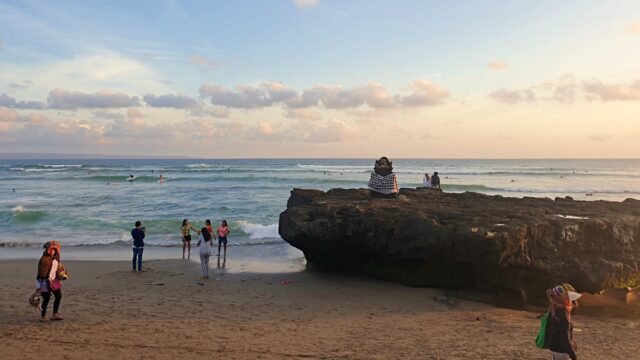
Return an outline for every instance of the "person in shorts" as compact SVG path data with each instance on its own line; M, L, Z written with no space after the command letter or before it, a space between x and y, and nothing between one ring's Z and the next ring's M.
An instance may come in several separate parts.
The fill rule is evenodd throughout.
M187 259L191 258L190 257L191 240L191 230L196 231L200 235L201 231L195 228L189 223L188 219L184 219L182 223L181 230L182 239L183 247L183 259L185 259L185 250L187 255Z
M221 246L224 245L224 255L226 258L227 242L227 237L230 232L228 225L226 220L222 220L221 225L217 228L218 240L218 256L220 256L220 254Z

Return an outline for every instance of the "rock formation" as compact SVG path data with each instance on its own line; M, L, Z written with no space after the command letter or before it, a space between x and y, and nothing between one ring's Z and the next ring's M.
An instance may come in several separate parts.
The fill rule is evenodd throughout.
M401 189L397 198L373 197L368 189L335 189L328 191L294 189L284 212L280 215L279 232L284 240L303 251L310 265L324 269L361 272L373 277L409 285L478 290L507 305L518 306L526 302L539 303L544 302L544 290L559 283L569 282L579 290L595 293L604 289L640 286L640 201L631 199L620 202L596 201L574 201L569 198L510 198L472 193L445 193L422 189Z

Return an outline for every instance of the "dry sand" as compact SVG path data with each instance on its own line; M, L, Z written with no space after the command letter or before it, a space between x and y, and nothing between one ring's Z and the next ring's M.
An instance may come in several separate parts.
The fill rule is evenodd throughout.
M209 281L199 280L199 264L180 260L157 260L145 262L146 273L131 273L129 262L65 261L72 277L64 283L61 311L65 319L59 322L39 323L37 314L26 302L33 290L36 260L4 260L0 264L0 359L189 359L193 358L234 359L549 359L548 352L535 348L534 341L539 323L537 312L500 309L485 304L449 298L441 290L411 288L389 283L332 274L309 272L281 274L236 273L222 276L214 270ZM574 318L580 359L640 359L640 320L597 317L576 314Z

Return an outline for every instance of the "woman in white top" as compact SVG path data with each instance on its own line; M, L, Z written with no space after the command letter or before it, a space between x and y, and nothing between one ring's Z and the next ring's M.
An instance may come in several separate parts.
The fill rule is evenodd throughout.
M423 179L423 186L426 188L430 188L432 187L431 183L431 179L428 173L425 173Z
M208 279L209 257L210 259L212 245L213 247L211 234L206 227L201 229L201 233L198 240L197 246L199 247L199 251L202 273L203 274L202 279Z

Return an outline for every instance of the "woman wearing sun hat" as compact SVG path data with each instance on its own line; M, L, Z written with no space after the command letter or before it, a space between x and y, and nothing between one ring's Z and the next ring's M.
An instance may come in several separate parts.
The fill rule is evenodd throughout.
M555 287L547 291L550 307L546 330L545 343L545 347L551 351L553 360L577 360L576 351L577 347L573 337L573 325L571 317L571 312L574 302L582 296L569 284L555 286Z

